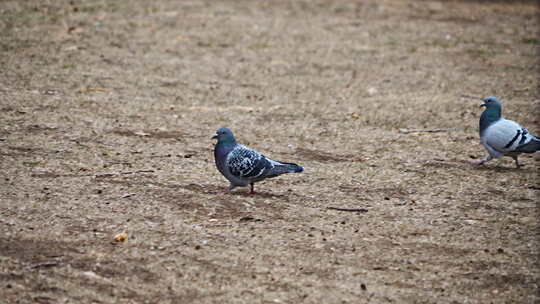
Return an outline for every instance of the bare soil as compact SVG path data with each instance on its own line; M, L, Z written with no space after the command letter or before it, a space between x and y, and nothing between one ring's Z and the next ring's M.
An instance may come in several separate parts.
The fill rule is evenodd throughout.
M480 168L469 164L485 156L478 137L479 100L464 98L463 94L481 97L493 95L503 98L504 115L528 127L532 133L540 134L539 39L539 8L536 1L405 1L397 0L233 1L165 0L157 1L1 0L0 11L0 303L538 303L540 299L538 180L539 154L520 157L525 167L517 170L510 158L492 161ZM232 129L238 140L272 158L303 165L307 171L257 183L255 196L244 188L224 195L228 183L214 167L212 133L223 125ZM403 133L400 129L444 129L439 132ZM125 242L114 242L115 235L127 233ZM359 209L343 212L327 207Z

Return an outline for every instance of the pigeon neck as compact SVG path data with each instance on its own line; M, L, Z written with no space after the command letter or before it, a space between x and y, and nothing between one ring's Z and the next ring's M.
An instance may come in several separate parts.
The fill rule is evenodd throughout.
M493 123L497 121L501 118L501 107L495 106L486 109L482 114L480 118L480 132L481 134Z
M227 138L221 139L218 143L219 146L224 147L234 147L236 144L235 138L231 137L233 138Z

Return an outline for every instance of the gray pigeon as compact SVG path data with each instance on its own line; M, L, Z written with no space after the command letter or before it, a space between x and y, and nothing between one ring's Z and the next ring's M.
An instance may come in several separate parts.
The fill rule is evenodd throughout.
M502 110L501 102L495 97L488 97L481 99L485 102L480 107L486 107L480 118L479 126L481 143L485 148L489 154L482 160L474 164L480 165L495 158L499 158L503 156L508 156L514 159L517 167L519 168L518 155L522 153L532 153L540 151L540 139L532 135L523 127L517 123L511 120L504 119L501 114Z
M254 183L286 173L299 173L304 171L303 167L293 163L287 163L272 160L252 149L237 143L231 130L227 128L219 128L212 138L218 140L214 150L215 162L218 169L230 182L229 191L237 187L244 187L249 184L251 188L250 193L254 193Z

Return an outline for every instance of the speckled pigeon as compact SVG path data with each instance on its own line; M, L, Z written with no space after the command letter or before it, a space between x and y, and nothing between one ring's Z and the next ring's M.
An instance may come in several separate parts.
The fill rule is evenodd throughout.
M304 171L303 167L293 163L287 163L272 160L252 149L237 143L231 130L227 128L220 128L212 138L218 140L214 150L215 162L218 169L230 182L229 191L237 187L244 187L249 184L251 188L250 193L254 193L254 183L286 173L299 173Z
M502 110L501 102L495 97L487 97L482 99L484 102L480 107L486 107L480 118L479 126L481 143L485 148L489 154L482 160L475 163L476 165L480 165L495 158L499 158L503 156L508 156L514 159L517 167L519 168L518 155L522 153L533 153L540 150L540 139L532 135L523 127L514 121L503 118L501 114Z

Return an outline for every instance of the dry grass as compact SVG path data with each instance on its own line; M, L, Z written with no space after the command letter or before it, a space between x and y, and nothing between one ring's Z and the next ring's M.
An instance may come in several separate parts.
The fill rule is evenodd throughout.
M539 8L532 2L432 1L5 1L0 2L0 93L0 162L3 175L0 184L0 298L7 303L368 303L488 303L533 303L539 301L538 156L522 156L525 169L515 170L511 159L496 160L481 168L471 167L469 161L485 156L477 136L478 101L461 98L462 94L503 97L505 115L527 126L532 133L540 134L538 68ZM296 162L307 168L304 174L286 176L260 183L253 197L243 188L230 195L221 194L228 184L214 167L210 135L220 126L230 126L239 141L277 159ZM447 128L450 132L401 134L398 129ZM368 209L359 213L328 210L328 206ZM124 243L113 243L114 236L125 231L129 237Z

